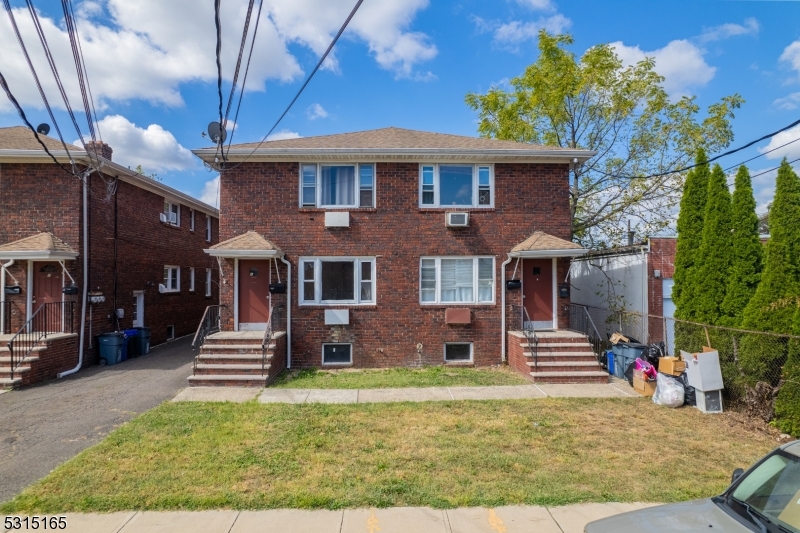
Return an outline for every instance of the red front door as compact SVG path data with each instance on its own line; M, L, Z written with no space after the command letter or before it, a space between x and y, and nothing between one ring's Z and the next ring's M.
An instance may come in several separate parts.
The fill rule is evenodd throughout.
M269 275L270 265L268 261L258 260L239 260L239 329L264 329L269 318Z
M53 262L33 262L33 292L32 309L34 313L43 305L48 304L45 310L41 311L34 323L35 330L39 331L56 332L62 330L62 306L57 304L62 302L63 274L61 264Z
M523 264L523 298L525 308L535 328L548 329L556 327L553 320L554 311L553 272L553 260L549 259L524 259ZM529 320L523 316L523 320Z

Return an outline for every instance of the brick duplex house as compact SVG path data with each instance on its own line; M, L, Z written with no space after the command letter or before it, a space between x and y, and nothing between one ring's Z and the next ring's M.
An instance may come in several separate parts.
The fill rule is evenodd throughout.
M592 152L393 128L375 130L232 146L222 167L220 242L206 251L220 263L220 333L207 337L191 384L265 384L284 368L389 367L427 365L495 365L506 361L536 381L576 382L604 380L585 338L569 331L569 259L587 251L570 241L569 166L592 157ZM220 160L214 148L193 151L212 166ZM537 354L524 331L537 331Z
M23 385L52 378L79 367L98 363L94 335L139 326L151 328L151 345L193 333L207 305L218 303L216 264L202 250L219 242L218 210L174 189L112 162L112 149L104 144L92 145L102 164L102 173L94 172L87 178L85 243L83 235L84 192L80 179L65 172L47 155L27 127L0 128L0 309L0 387ZM61 142L45 136L40 136L60 163L70 166ZM77 164L86 166L90 161L82 148L67 146ZM86 291L86 310L82 308L84 287Z

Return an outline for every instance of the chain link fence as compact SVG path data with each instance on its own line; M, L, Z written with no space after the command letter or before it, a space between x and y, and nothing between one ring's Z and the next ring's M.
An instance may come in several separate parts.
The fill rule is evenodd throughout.
M580 306L585 308L601 335L607 337L617 331L628 337L645 344L663 342L668 355L680 356L681 352L694 353L702 351L705 346L718 350L725 389L723 395L726 409L741 412L770 423L776 416L776 400L782 388L789 385L797 388L800 384L789 375L787 362L793 354L800 354L800 337L716 326L680 320L673 318L585 306Z

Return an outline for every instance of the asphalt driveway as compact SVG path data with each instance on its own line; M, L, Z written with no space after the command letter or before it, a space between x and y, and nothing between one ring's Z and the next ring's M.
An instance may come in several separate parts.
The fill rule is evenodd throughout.
M0 395L0 503L10 499L28 485L44 477L54 468L105 437L119 425L173 397L181 389L187 386L186 378L190 375L193 355L190 336L152 349L150 354L110 367L91 367L67 378L25 388Z

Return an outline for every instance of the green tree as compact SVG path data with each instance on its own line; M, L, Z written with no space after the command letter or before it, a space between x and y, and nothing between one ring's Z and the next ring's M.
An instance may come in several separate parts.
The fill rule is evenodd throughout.
M716 153L734 140L730 121L743 100L739 95L728 96L708 108L705 118L699 120L700 109L693 98L685 97L673 102L663 88L663 77L656 72L654 60L649 58L626 68L609 44L591 46L579 59L566 48L574 41L570 35L552 35L543 30L538 37L539 57L523 74L511 80L512 90L493 87L486 94L468 93L465 98L467 104L479 114L479 133L485 137L597 151L597 155L585 163L573 166L570 199L573 238L591 246L614 244L624 240L624 222L629 218L639 221L635 229L641 234L654 234L668 226L678 203L685 175L674 171L685 167L699 146ZM642 180L629 177L664 173L657 177Z
M792 339L789 344L787 361L783 367L782 378L784 382L778 394L775 404L775 423L780 430L796 437L800 437L800 341ZM800 335L800 307L795 312L793 321L794 335Z
M677 319L692 320L696 319L691 281L697 256L701 247L703 238L703 224L708 194L709 168L707 164L703 164L707 159L705 152L702 148L697 150L695 162L700 165L688 172L684 185L677 222L677 235L675 265L673 278L674 282L672 296L676 306L675 315Z
M779 333L791 333L798 295L800 295L800 217L800 180L785 158L777 172L775 197L770 212L770 238L766 245L766 254L760 283L743 313L742 328ZM744 373L754 379L774 381L777 369L785 360L787 354L785 343L759 341L753 334L743 339L740 359Z
M731 262L728 272L728 281L725 297L721 307L724 314L719 324L735 327L741 324L743 311L755 292L761 278L763 247L759 235L759 218L755 211L756 207L749 170L743 164L738 170L735 180L735 188L732 199L732 231Z
M731 198L726 176L721 166L716 164L709 176L701 245L698 253L695 258L695 266L690 277L690 287L695 291L685 297L694 300L692 307L695 313L694 319L705 324L717 324L724 313L720 307L725 297L732 254L731 213Z
M146 173L141 165L137 165L134 171L141 175L157 181L162 181L162 178L160 177L155 173L150 174Z

